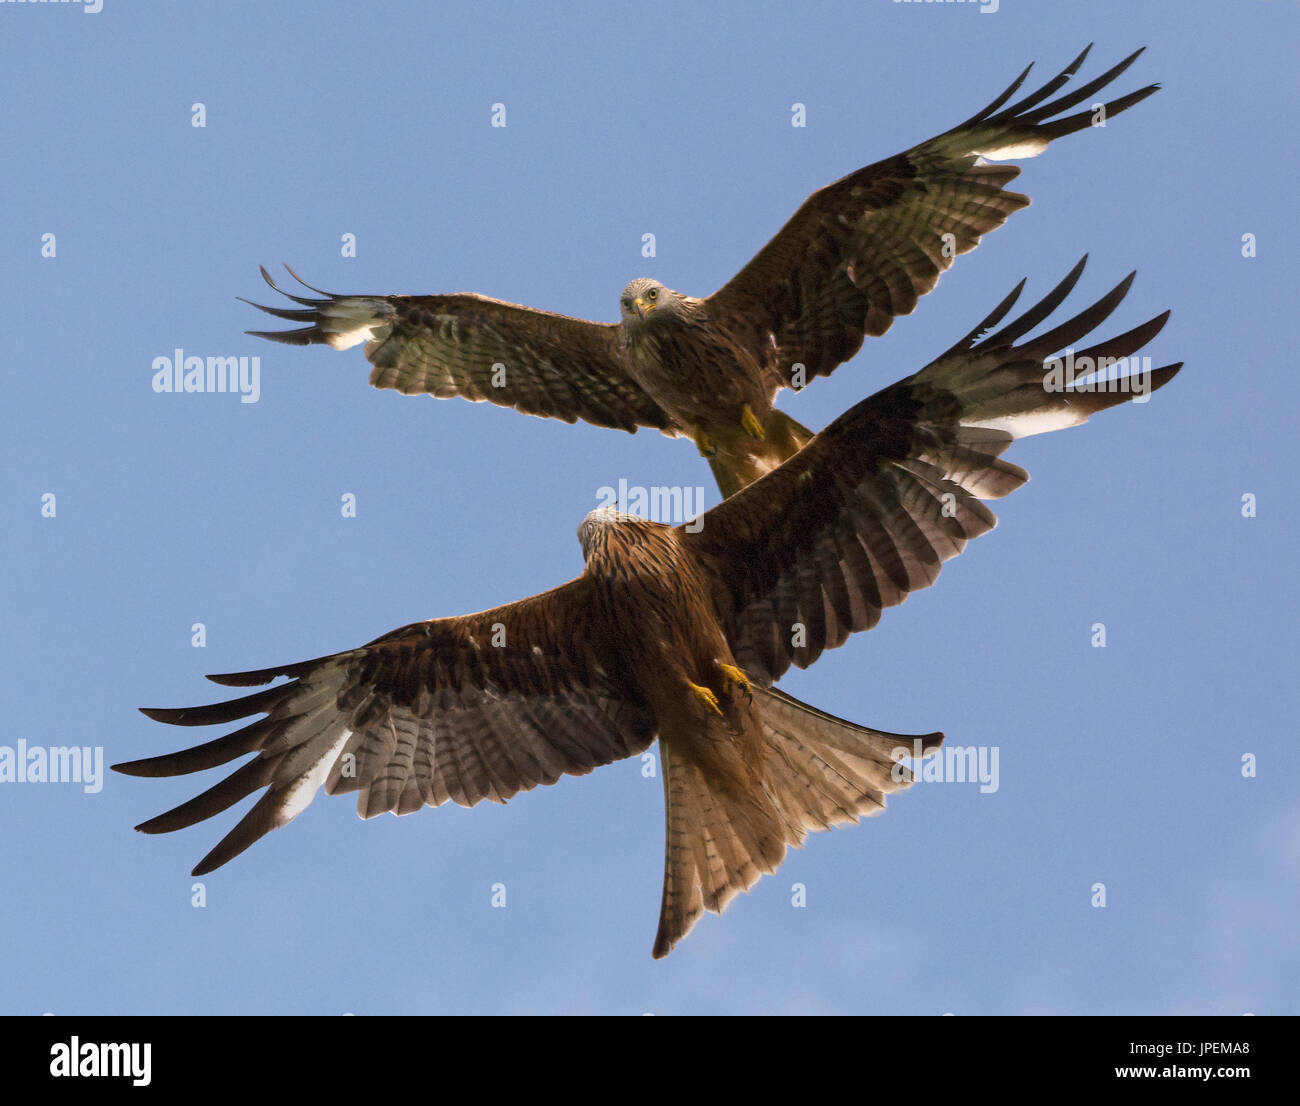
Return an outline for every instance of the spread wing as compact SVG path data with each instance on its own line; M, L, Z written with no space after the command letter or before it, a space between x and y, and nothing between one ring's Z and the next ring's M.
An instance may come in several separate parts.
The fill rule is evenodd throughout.
M180 829L214 816L258 789L267 790L245 816L193 870L197 876L221 866L271 830L286 824L308 805L323 782L328 794L358 791L358 812L365 819L386 811L402 814L450 800L467 807L486 799L502 802L519 792L644 751L655 737L652 714L634 691L592 610L586 576L560 588L479 614L417 623L394 631L358 649L291 665L208 678L233 687L265 684L283 675L291 681L230 701L196 708L143 710L154 720L185 726L222 724L265 714L235 732L187 750L113 766L115 770L137 776L176 776L215 767L250 753L256 756L203 794L136 827L150 834Z
M705 301L711 319L762 359L773 391L791 384L793 365L803 364L806 379L828 374L859 351L865 336L883 335L896 316L910 314L920 296L931 291L956 254L969 251L1030 199L1005 188L1020 173L1016 166L987 164L985 158L1019 158L1037 155L1054 139L1082 130L1095 120L1090 98L1131 65L1141 49L1092 81L1052 100L1089 54L1087 48L1067 68L1034 93L1004 108L1029 73L1027 68L1002 95L966 122L901 154L859 170L815 192L778 233L730 282ZM1114 116L1158 90L1151 85L1105 104L1106 116ZM1082 103L1086 108L1074 114L1061 114Z
M295 345L324 344L343 350L364 341L364 354L373 365L370 384L404 393L485 401L535 415L635 432L638 427L652 427L671 433L667 414L623 371L617 340L618 326L582 320L468 293L426 296L334 295L301 283L324 298L296 296L278 287L263 267L262 276L272 288L303 306L294 309L250 304L276 317L310 325L288 331L249 331L256 336Z
M1039 337L1013 344L1054 310L1079 278L1082 260L1057 288L1018 319L978 343L977 338L1000 321L1017 298L1023 282L973 332L923 370L863 401L830 425L793 458L705 514L699 532L681 535L717 573L716 601L738 664L755 680L775 681L793 664L806 667L853 632L874 627L884 608L901 603L911 591L933 584L943 562L961 552L967 541L993 528L996 518L981 500L1003 497L1028 480L1027 472L999 458L1014 438L1077 425L1094 413L1163 386L1178 371L1180 363L1129 376L1105 388L1091 389L1084 370L1105 358L1127 359L1162 329L1168 312L1123 334L1072 354L1072 361L1043 359L1083 338L1112 312L1128 290L1133 274L1087 310ZM1134 367L1122 361L1104 371L1111 374Z

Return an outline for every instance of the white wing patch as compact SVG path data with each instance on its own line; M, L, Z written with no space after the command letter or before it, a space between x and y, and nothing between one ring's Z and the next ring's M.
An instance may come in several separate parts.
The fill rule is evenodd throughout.
M343 728L333 743L312 764L285 789L276 820L276 826L282 827L291 821L309 805L326 778L337 757L352 734L351 730Z
M1050 143L1044 137L1030 137L998 145L994 145L972 150L971 153L991 161L1010 160L1035 157L1046 149Z
M393 317L393 308L386 300L373 297L343 297L333 301L319 311L320 329L330 346L336 350L344 350L367 341L379 340L387 336L387 329Z
M1002 431L1017 439L1080 425L1087 420L1087 414L1083 409L1065 407L1054 409L1033 411L974 421L963 420L961 425Z

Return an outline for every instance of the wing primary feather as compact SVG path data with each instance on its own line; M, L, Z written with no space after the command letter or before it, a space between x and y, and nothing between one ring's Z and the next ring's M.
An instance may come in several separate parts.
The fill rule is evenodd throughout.
M288 264L284 264L284 267L295 280L304 287L325 297L329 300L346 297L339 294L328 292L311 285L300 277Z
M942 355L946 358L969 350L989 328L1001 321L1018 299L1026 284L1028 278L1023 278L993 310L987 317Z
M1040 107L1037 111L1026 115L1022 114L1023 121L1032 123L1047 119L1081 102L1120 75L1143 53L1146 47L1142 47L1093 80Z
M128 775L140 777L166 777L188 774L218 766L245 754L259 750L278 725L274 720L263 718L230 734L219 737L197 746L177 752L113 765L113 770Z
M1017 120L1025 112L1036 105L1066 84L1071 76L1076 72L1088 55L1093 45L1090 43L1081 53L1058 74L1034 92L985 122L991 122Z
M954 130L961 130L982 122L995 112L1020 88L1034 66L1035 62L1030 62L1015 80L997 98L974 115L957 126Z
M318 310L314 308L290 308L276 307L260 304L242 297L236 297L236 299L272 316L290 321L313 322L318 316Z
M148 834L158 834L188 827L222 812L254 791L271 783L282 756L253 760L199 795L136 826L138 831Z
M1001 330L985 339L976 349L987 349L1010 344L1031 330L1050 315L1064 300L1075 286L1086 265L1088 254L1084 254L1070 272L1034 306Z
M306 328L286 331L277 331L271 332L250 330L244 331L245 334L285 344L298 345L309 345L321 335L319 327L314 326Z
M1105 321L1125 297L1136 275L1133 270L1109 292L1079 314L1028 343L1027 350L1049 353L1066 347Z
M1039 124L1038 132L1051 141L1087 128L1094 125L1094 113L1092 109L1087 109L1074 115L1049 123ZM1113 117L1160 90L1161 86L1157 83L1148 86L1104 104L1103 106L1108 117Z
M141 712L152 720L178 726L195 726L227 723L256 714L269 712L293 691L294 685L287 684L264 689L242 697L208 705L182 708L140 708Z
M305 306L312 307L318 307L331 298L327 293L320 293L326 296L326 300L311 299L292 294L277 285L264 266L259 265L259 269L265 281L273 290L291 300ZM306 287L314 291L320 291L304 283L286 264L285 268Z

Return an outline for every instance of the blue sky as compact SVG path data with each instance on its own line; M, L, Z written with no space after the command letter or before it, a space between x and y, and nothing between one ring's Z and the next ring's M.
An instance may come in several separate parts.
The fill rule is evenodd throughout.
M195 779L1 784L0 1013L848 1012L901 1014L1298 1012L1296 738L1294 307L1296 7L1290 3L1069 5L1003 0L996 13L961 4L544 5L161 4L106 0L97 14L72 5L0 4L0 64L12 89L3 131L0 293L7 366L2 461L6 726L0 745L102 747L105 764L171 750L212 733L158 726L135 711L222 698L201 675L294 661L348 648L413 620L477 610L557 585L582 568L575 530L605 484L715 486L692 445L368 389L362 353L274 346L243 334L265 320L235 296L268 300L255 266L286 261L316 285L350 293L473 291L590 318L616 320L618 291L639 274L702 296L734 274L814 188L958 123L994 97L1031 59L1045 78L1095 39L1085 79L1146 44L1117 92L1160 81L1159 95L1027 163L1016 186L1035 202L961 260L920 307L831 377L780 405L814 428L948 348L1022 277L1042 293L1089 251L1076 307L1139 270L1112 333L1172 307L1172 321L1147 352L1188 366L1158 397L1012 448L1032 483L996 506L1001 525L946 568L941 581L781 686L810 703L869 725L999 749L999 787L922 782L863 825L817 835L720 917L708 915L665 962L650 960L662 875L662 786L631 760L495 805L358 821L351 800L320 797L297 821L203 881L207 904L195 908L189 870L239 814L152 839L130 827L196 793ZM174 351L262 358L259 399L154 393L152 363ZM790 127L792 103L806 104L807 127ZM506 104L507 127L490 127L492 104Z

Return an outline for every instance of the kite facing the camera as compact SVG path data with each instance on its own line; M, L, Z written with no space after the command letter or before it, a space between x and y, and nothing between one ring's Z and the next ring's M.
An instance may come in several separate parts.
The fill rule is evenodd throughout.
M303 284L324 299L283 292L262 269L266 282L302 307L255 307L305 328L250 334L292 344L326 344L339 350L363 343L374 387L488 402L530 414L635 432L641 426L692 438L708 460L724 498L780 465L813 437L812 432L773 406L781 388L799 389L856 355L866 337L884 334L896 316L909 314L957 256L970 250L1030 199L1006 188L1020 169L986 161L1035 157L1051 142L1124 111L1158 90L1153 84L1103 104L1090 99L1133 63L1141 49L1088 83L1052 99L1084 62L1090 46L1044 87L1004 108L1029 73L1028 67L1004 93L969 120L901 154L867 166L813 193L771 241L723 287L703 300L677 292L650 278L635 279L621 294L619 323L597 323L469 293L422 296L333 295Z

